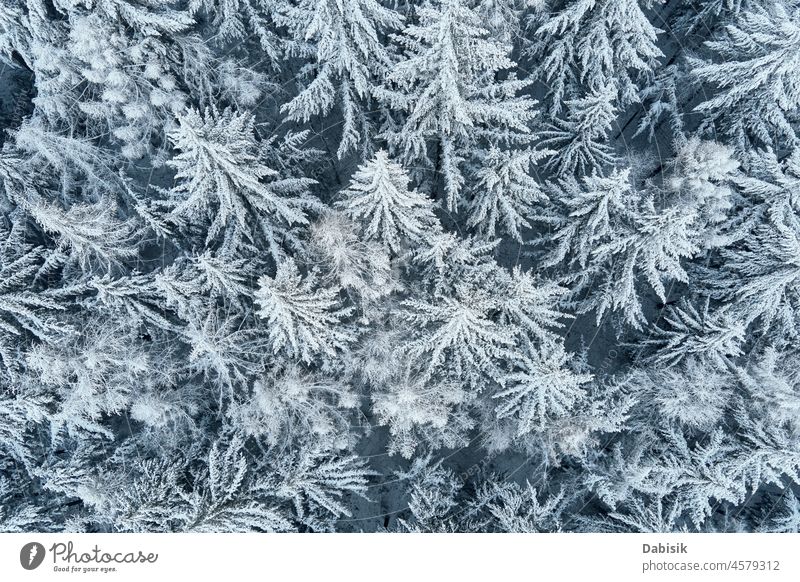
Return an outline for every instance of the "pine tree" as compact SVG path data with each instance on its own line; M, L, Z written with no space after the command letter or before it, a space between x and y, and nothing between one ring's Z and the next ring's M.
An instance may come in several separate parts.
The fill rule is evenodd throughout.
M356 226L344 215L330 211L311 226L311 248L315 255L320 258L325 266L326 276L322 279L325 284L333 282L354 295L354 301L370 304L383 298L400 288L390 264L390 258L386 248L379 244L361 241L358 235Z
M350 184L342 193L343 199L337 202L337 206L354 220L362 224L363 236L368 240L376 240L386 244L394 254L398 254L409 245L418 245L431 235L439 231L438 222L432 211L432 202L425 196L409 188L410 179L402 167L389 159L388 154L381 149L369 163L360 166L354 175Z
M562 492L551 496L542 496L530 482L523 486L510 482L487 480L478 494L478 502L486 500L479 508L480 515L470 527L475 531L493 531L509 533L538 533L560 531L561 504L565 496Z
M622 107L638 100L638 81L651 78L657 60L663 54L656 44L660 30L652 25L642 10L639 0L578 0L573 2L559 2L556 10L542 19L535 32L534 40L526 51L529 58L538 63L538 75L550 88L549 101L552 114L558 114L566 97L583 87L580 93L598 92L605 87L612 86Z
M373 409L381 425L388 425L391 437L388 449L390 453L399 452L404 458L412 458L416 450L423 447L430 451L441 447L452 448L468 445L467 432L475 425L464 409L469 396L457 382L447 378L426 379L424 374L415 373L407 364L401 371L397 372L385 383L372 393Z
M222 300L236 308L243 308L243 298L250 298L253 293L248 280L255 276L255 271L247 259L231 257L207 251L201 254L177 259L170 265L157 274L154 279L156 287L164 295L167 305L174 308L180 317L186 321L197 321L208 311L203 299L209 297Z
M476 0L474 8L492 37L508 45L512 45L517 37L521 35L521 19L527 4L532 3L527 0Z
M689 83L689 73L677 65L672 64L666 66L656 73L654 81L640 91L640 99L645 109L633 138L646 133L649 140L653 142L657 130L665 120L676 137L684 134L684 120L682 107L680 101L682 94L681 88Z
M697 214L677 206L657 212L652 209L647 209L635 218L632 229L621 234L613 240L599 246L594 252L597 259L609 265L602 290L597 296L586 301L581 310L596 310L598 322L607 310L624 312L625 321L638 329L647 321L642 309L637 282L644 280L662 301L666 303L668 292L665 284L671 281L688 282L688 275L682 264L683 260L694 257L699 252L693 227Z
M17 371L21 368L19 354L24 352L27 336L31 336L41 341L49 343L71 333L70 325L63 321L59 321L55 314L66 309L55 293L41 292L33 283L46 255L46 249L28 244L24 239L24 230L13 227L11 231L0 229L0 308L0 356L3 372L7 373Z
M531 227L528 217L533 211L534 204L546 201L546 196L536 178L530 175L530 168L538 163L549 151L529 149L505 151L492 146L475 173L476 183L470 189L474 194L469 206L468 226L478 229L482 235L492 239L501 230L522 243L521 229Z
M613 165L616 159L606 140L616 118L617 111L614 107L615 92L611 85L598 90L592 90L585 97L566 101L567 113L565 120L555 118L551 126L540 134L542 138L541 146L554 149L554 154L547 163L547 167L554 169L561 175L568 174L578 171L581 175Z
M796 533L800 532L800 502L793 492L788 492L783 503L782 512L775 515L770 519L762 521L762 525L759 531L771 533Z
M502 382L503 388L492 397L501 401L495 408L498 419L511 418L516 426L516 436L520 437L530 432L545 429L549 423L569 415L577 401L585 397L585 393L581 386L593 380L591 375L576 373L568 368L569 355L557 344L546 345L540 350L535 350L529 343L527 351L515 365L516 370L505 377Z
M313 356L320 354L334 356L337 349L343 349L353 338L353 334L341 325L349 310L340 308L336 288L317 288L315 275L310 273L303 277L293 259L287 259L279 264L275 278L264 275L258 280L259 286L254 296L259 306L257 316L267 320L269 327L269 341L273 353L284 352L288 357L310 362Z
M38 377L39 381L52 388L59 400L57 410L49 415L50 427L54 438L63 428L74 436L75 432L86 431L113 438L113 434L103 423L104 416L120 415L129 407L132 394L146 382L148 367L147 354L133 342L131 331L97 321L86 322L81 336L71 335L50 346L36 346L27 357L28 366Z
M292 367L286 370L269 371L254 381L251 395L232 410L232 417L245 435L264 439L271 446L278 446L281 442L295 439L294 426L305 426L308 432L303 438L335 452L345 450L352 444L349 429L354 420L354 411L360 399L353 387L319 374L308 374L298 367Z
M310 180L290 178L280 180L278 172L264 165L259 158L258 145L255 139L253 116L226 110L220 113L208 109L202 115L191 108L179 117L179 126L168 135L179 153L167 163L176 170L177 183L169 192L172 204L171 217L186 227L197 222L208 224L206 245L217 238L232 225L239 236L251 241L259 237L267 240L272 250L278 246L278 240L284 230L295 225L304 225L309 223L305 211L312 203L305 192Z
M404 59L396 65L388 76L386 86L376 91L376 96L393 110L407 114L401 128L387 133L388 141L409 166L420 161L430 164L428 145L434 146L434 169L443 176L447 210L453 211L459 204L459 195L464 183L464 162L469 151L481 138L509 142L525 141L531 120L535 117L534 101L527 97L516 95L530 83L517 79L513 71L515 64L508 56L510 48L487 37L487 32L481 25L480 16L459 0L439 0L423 5L416 10L419 23L407 26L398 41L407 49ZM496 76L507 72L505 80L496 81Z
M780 348L771 346L752 354L754 359L736 370L737 378L741 383L751 407L759 409L759 413L775 424L797 427L797 411L800 401L797 389L799 381L797 368L792 364L796 356L796 350L788 345Z
M740 182L739 168L741 164L734 157L732 149L717 143L691 138L680 145L675 157L668 165L669 169L667 189L685 205L698 209L698 231L705 231L702 236L705 247L722 246L730 235L726 232L734 204L737 199L733 186Z
M266 504L258 498L261 496L261 483L251 476L243 449L243 442L236 437L227 442L216 442L209 451L206 464L197 472L193 489L191 494L185 494L188 499L188 514L181 530L189 532L216 532L257 531L270 532L292 530L291 525L283 512Z
M747 10L738 15L717 40L707 41L706 46L716 58L705 60L691 59L692 73L700 82L714 86L717 90L715 95L695 108L704 114L707 122L721 121L719 128L731 136L739 151L745 151L750 142L774 147L776 140L793 147L797 145L797 138L793 126L800 101L800 93L797 88L797 59L800 28L800 9L790 3L771 2L764 5L754 4Z
M452 514L457 505L456 497L463 486L463 480L448 468L442 466L442 462L433 462L429 456L416 459L408 472L399 473L398 478L404 481L410 481L408 507L413 517L413 521L399 520L401 531L451 533L458 530L458 525Z
M523 271L518 265L511 272L498 278L496 290L496 306L500 313L500 319L520 336L526 339L543 343L552 342L556 337L556 331L564 326L561 320L568 317L559 307L559 300L566 293L567 289L557 284L543 280L536 280L530 271Z
M121 21L145 35L156 35L162 33L175 33L185 30L192 22L191 18L185 13L174 8L178 3L174 0L163 2L156 0L100 0L95 2L84 0L55 0L57 7L63 10L75 9L84 6L90 9L94 8L97 12L101 13L111 21Z
M314 449L301 449L294 454L278 456L273 472L266 480L264 487L273 492L275 496L288 500L292 503L296 519L302 523L310 518L314 521L312 513L321 512L334 517L348 516L353 515L343 503L343 497L347 494L352 494L368 499L366 495L368 479L372 474L365 466L365 461L355 456L336 457Z
M247 385L249 378L253 377L260 369L259 360L267 343L251 328L246 327L240 318L212 308L202 319L191 319L182 331L182 339L191 349L188 355L188 367L191 372L201 374L207 382L220 388L220 398L231 397Z
M296 97L281 108L290 120L307 122L314 116L328 114L337 104L340 108L343 120L342 135L336 155L340 158L370 135L366 104L372 89L393 63L390 53L380 40L380 34L401 28L403 20L399 14L373 0L301 0L295 5L288 3L279 19L292 33L297 41L309 44L307 49L313 56L313 63L306 67L308 76L314 71L314 78Z
M74 204L67 211L38 197L29 201L28 210L35 221L56 240L57 244L78 264L88 272L92 264L98 263L108 270L137 256L133 221L122 222L116 218L118 212L114 204L105 199L93 205L83 204Z
M458 286L455 297L443 297L433 302L416 299L405 301L404 305L408 310L406 315L407 323L421 327L420 337L409 345L410 354L424 362L423 379L432 378L438 370L454 373L465 381L473 388L477 388L488 380L499 377L497 362L503 359L513 344L506 329L489 318L494 302L485 291L465 286Z
M740 249L728 251L720 284L726 289L725 296L734 300L734 312L746 324L758 321L763 331L775 325L789 338L796 335L798 313L797 308L800 277L798 262L800 255L800 224L795 223L790 225L780 224L759 227Z
M12 481L3 477L0 481L0 499L2 503L0 511L0 530L11 533L23 533L31 531L45 531L50 529L50 524L46 515L41 509L15 499L15 488Z
M163 149L165 145L164 132L166 126L176 113L187 105L189 90L203 91L200 71L211 66L211 56L200 39L187 33L194 20L174 2L115 0L88 2L82 0L58 0L53 11L33 10L31 14L38 30L29 41L34 49L31 67L42 80L38 108L55 128L66 125L80 136L88 127L87 134L110 133L121 146L120 151L125 158L136 159Z
M697 360L710 367L725 369L733 359L742 355L741 345L744 340L746 325L726 310L711 314L706 310L701 314L692 305L683 305L679 307L671 307L668 313L663 317L665 329L654 329L654 337L643 343L655 346L656 350L651 360L661 365L674 365L686 359Z
M177 331L181 328L175 323L171 311L167 308L165 298L159 289L154 276L134 272L129 276L113 277L107 274L101 277L97 276L78 289L87 294L82 300L87 307L111 311L121 318L121 322L128 326L135 328L140 325L147 325L169 331Z
M563 206L563 214L554 218L556 231L552 237L557 245L545 260L545 265L552 266L564 261L572 265L577 264L582 270L588 266L592 252L600 243L609 241L615 235L630 213L630 205L634 198L633 186L630 180L630 170L613 171L607 178L597 174L583 176L580 182L572 177L566 177L555 186L555 195Z
M250 30L258 37L260 47L274 67L278 67L286 41L279 36L274 22L284 8L284 0L189 0L189 12L196 16L199 12L209 19L217 33L216 40L221 43L233 43L247 40Z
M663 423L669 426L677 426L690 431L711 431L721 422L734 401L734 379L725 368L714 366L713 359L706 360L702 357L689 357L670 367L664 367L657 364L650 368L634 370L625 377L624 382L626 388L633 390L641 401L655 402L658 414ZM652 412L643 410L639 414L645 415Z

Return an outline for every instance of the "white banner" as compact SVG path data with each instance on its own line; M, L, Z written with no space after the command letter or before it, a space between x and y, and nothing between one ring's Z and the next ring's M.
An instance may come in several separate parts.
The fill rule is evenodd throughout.
M800 580L800 535L791 534L313 534L30 534L0 534L0 580L106 580L110 582L161 580L252 580L349 581L508 580L720 580Z

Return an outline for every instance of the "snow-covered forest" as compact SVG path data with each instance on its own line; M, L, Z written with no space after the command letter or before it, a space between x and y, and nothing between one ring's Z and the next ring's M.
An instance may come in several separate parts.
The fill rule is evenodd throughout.
M0 531L138 532L257 531L342 532L799 531L800 508L800 0L0 0Z

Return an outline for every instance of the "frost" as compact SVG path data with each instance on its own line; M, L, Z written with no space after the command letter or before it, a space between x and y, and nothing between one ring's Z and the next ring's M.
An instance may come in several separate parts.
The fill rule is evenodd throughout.
M316 532L797 531L800 520L800 142L800 5L795 0L390 0L0 0L0 530L18 532Z

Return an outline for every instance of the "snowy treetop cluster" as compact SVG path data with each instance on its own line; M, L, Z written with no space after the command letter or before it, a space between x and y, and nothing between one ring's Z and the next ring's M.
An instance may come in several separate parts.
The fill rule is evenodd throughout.
M543 532L574 531L799 531L800 514L800 0L0 0L0 531L140 532L239 531L414 531Z

